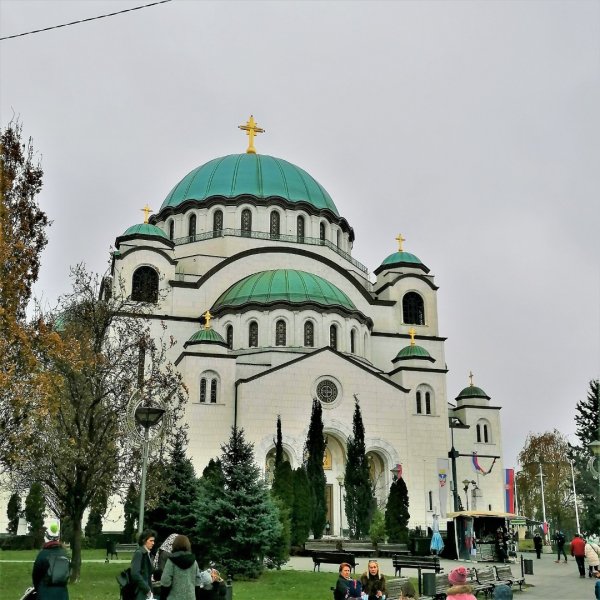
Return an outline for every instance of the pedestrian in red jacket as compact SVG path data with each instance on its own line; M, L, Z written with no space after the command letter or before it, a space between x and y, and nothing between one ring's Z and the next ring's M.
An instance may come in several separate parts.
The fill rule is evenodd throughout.
M575 536L571 542L571 555L574 556L579 570L580 577L585 578L585 541L579 534L575 534Z

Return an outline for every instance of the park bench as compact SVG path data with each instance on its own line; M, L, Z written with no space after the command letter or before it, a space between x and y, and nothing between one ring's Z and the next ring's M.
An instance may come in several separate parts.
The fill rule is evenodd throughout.
M377 547L378 553L381 555L391 555L395 554L404 555L410 555L410 552L406 544L391 544L386 543L382 544L378 544Z
M387 597L391 600L396 600L399 598L402 585L407 582L410 578L399 578L386 581L387 593Z
M499 584L498 580L496 578L495 567L491 566L480 569L474 569L475 579L473 585L476 593L483 592L486 597L491 595L495 586Z
M304 547L305 551L309 552L334 551L339 551L340 547L338 546L339 542L335 541L325 540L318 540L316 541L309 541L305 542Z
M510 565L495 566L497 579L497 584L504 583L511 586L518 584L521 592L522 590L522 586L525 582L524 577L513 576Z
M342 548L343 551L355 554L375 555L376 550L372 543L370 542L348 541L350 542L344 542Z
M313 551L312 558L314 564L313 571L318 570L320 573L320 564L335 564L348 563L354 571L357 563L353 554L341 551Z
M130 544L118 543L115 547L115 551L116 553L123 552L134 552L138 549L138 544Z
M422 589L422 579L421 574L422 570L434 570L436 574L442 571L439 556L406 556L397 554L393 554L392 561L396 576L401 576L401 572L403 568L410 568L418 570L418 588L419 595L421 595Z

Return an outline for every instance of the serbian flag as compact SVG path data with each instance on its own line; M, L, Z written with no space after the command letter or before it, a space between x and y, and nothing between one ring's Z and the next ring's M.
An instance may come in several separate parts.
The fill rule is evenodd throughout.
M505 469L505 512L510 513L515 513L514 494L514 469Z

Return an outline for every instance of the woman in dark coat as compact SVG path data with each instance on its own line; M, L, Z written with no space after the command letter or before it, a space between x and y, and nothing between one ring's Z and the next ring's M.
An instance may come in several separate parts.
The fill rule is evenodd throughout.
M136 591L135 600L144 600L152 596L152 577L153 567L150 553L155 543L156 533L152 530L145 530L140 536L138 541L139 545L134 554L130 565L131 571L131 576L136 585Z
M369 560L368 565L368 570L361 577L361 581L362 591L368 595L368 600L377 600L388 593L387 590L385 576L380 573L378 562L375 560Z
M48 580L47 576L50 563L56 556L61 556L68 559L67 552L59 540L59 536L60 530L58 522L52 522L49 526L45 535L46 541L42 549L38 554L33 565L32 576L32 582L37 594L38 600L69 600L69 595L67 585L52 585Z
M336 587L334 593L334 600L345 600L351 598L361 598L361 583L351 578L351 566L347 563L341 563L339 570L339 575Z
M536 532L533 539L534 543L534 547L537 555L537 559L541 558L542 547L543 545L543 541L539 532Z

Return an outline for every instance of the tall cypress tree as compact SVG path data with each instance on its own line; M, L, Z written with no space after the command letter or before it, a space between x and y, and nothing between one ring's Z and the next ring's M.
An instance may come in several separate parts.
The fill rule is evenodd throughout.
M7 515L8 519L7 532L12 535L16 535L18 527L19 518L22 516L21 501L20 497L18 493L13 493L10 497L7 507Z
M126 541L133 541L136 533L136 523L139 516L139 496L133 483L129 485L124 505L124 529L123 533Z
M195 537L199 545L210 550L212 560L222 567L229 576L258 577L263 569L263 557L267 556L276 545L282 534L282 526L279 519L279 514L261 477L259 468L255 464L252 445L245 441L243 430L234 427L228 442L222 446L221 462L224 482L224 487L220 492L214 484L205 487L198 500L196 509L197 525Z
M29 526L29 531L33 536L34 547L39 547L43 544L45 531L44 524L44 517L46 506L42 485L38 482L34 482L31 486L25 502L25 516Z
M365 446L365 432L359 402L355 397L355 407L353 419L353 435L349 438L347 446L347 460L345 470L345 510L352 539L357 539L366 535L369 530L373 505L373 496L368 463Z
M93 539L100 535L102 531L102 521L107 509L108 500L105 494L101 494L96 497L92 503L87 522L84 531L86 538Z
M408 524L410 517L408 509L409 505L409 500L407 487L402 477L400 477L391 484L385 511L385 529L390 543L408 543Z
M293 495L294 499L291 520L291 542L292 546L303 546L309 536L311 525L311 491L305 468L300 467L293 471Z
M576 487L578 499L583 505L585 509L581 511L581 526L584 531L592 531L596 532L600 530L600 520L599 481L593 477L593 473L588 469L588 462L593 455L589 447L590 443L599 439L598 423L600 399L600 390L599 379L590 381L586 399L577 403L575 419L576 423L576 434L580 442L579 446L570 446L570 454L575 463L576 471ZM596 462L595 469L600 468Z
M280 499L284 503L285 507L291 514L293 507L293 489L292 470L288 461L284 460L281 424L281 419L278 415L277 422L277 436L275 446L275 463L272 487L272 493Z
M310 488L311 502L311 528L315 539L321 539L324 531L326 520L326 510L325 489L326 481L323 466L323 460L326 444L323 432L322 407L318 399L313 399L311 418L306 444L306 472Z

